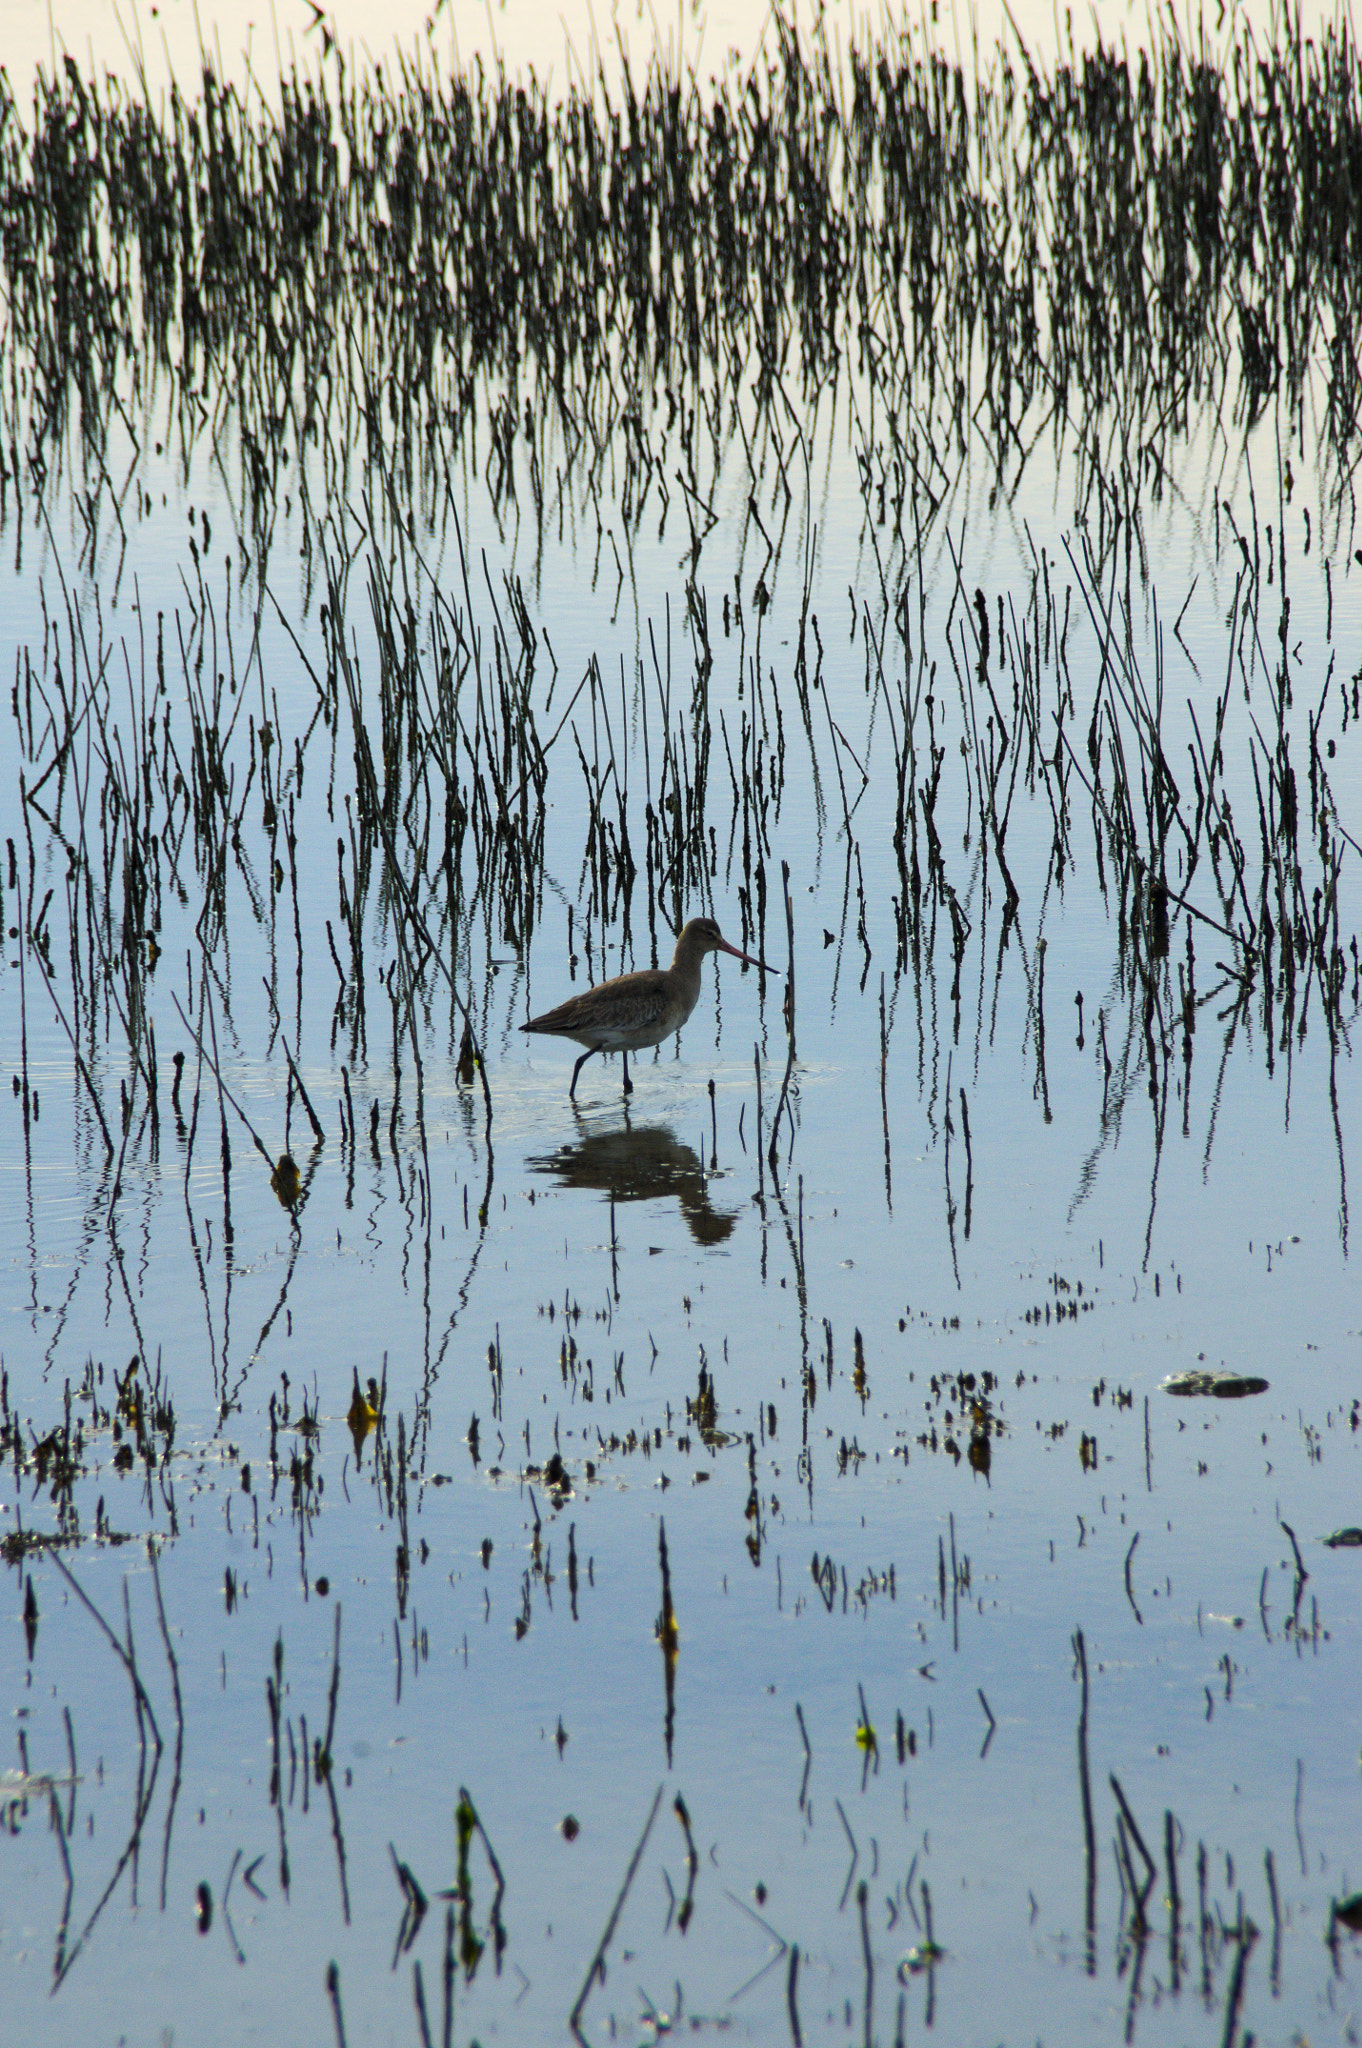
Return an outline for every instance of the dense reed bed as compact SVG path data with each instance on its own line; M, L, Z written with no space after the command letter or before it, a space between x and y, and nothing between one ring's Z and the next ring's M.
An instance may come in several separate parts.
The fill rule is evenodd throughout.
M750 371L755 411L792 439L823 387L862 378L899 482L933 497L978 434L1001 476L1015 471L1038 434L1075 434L1094 466L1157 482L1171 445L1203 406L1252 418L1272 395L1292 422L1319 400L1323 443L1344 455L1357 426L1362 137L1357 54L1346 31L1310 40L1288 14L1283 41L1264 51L1245 28L1223 65L1171 38L1150 54L1096 49L1046 71L1013 46L969 75L912 39L835 58L783 25L757 68L703 83L661 70L549 101L533 80L444 75L420 61L351 73L341 60L284 81L277 108L204 72L197 91L157 103L68 63L23 105L0 77L0 257L3 261L5 494L38 494L74 425L97 500L101 455L168 378L163 400L185 439L231 437L243 525L267 523L288 449L298 490L342 487L361 451L386 446L416 500L439 499L438 476L467 442L495 497L524 488L542 515L558 467L594 497L607 457L622 469L625 516L677 481L697 528Z

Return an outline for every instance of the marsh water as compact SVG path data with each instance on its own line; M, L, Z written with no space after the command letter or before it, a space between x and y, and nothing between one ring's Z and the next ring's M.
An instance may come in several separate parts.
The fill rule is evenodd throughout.
M3 1046L0 1540L6 1564L0 1930L6 2032L30 2042L827 2041L1342 2042L1359 2024L1362 1331L1349 1174L1357 1142L1359 686L1357 58L1345 33L1033 55L1014 40L962 67L914 33L845 43L787 26L715 76L644 59L582 87L411 58L358 65L316 39L277 91L207 71L168 93L69 62L0 97L3 252ZM630 1062L593 1058L517 1027L608 974L669 961L676 929L704 912L766 969L717 957L682 1036Z

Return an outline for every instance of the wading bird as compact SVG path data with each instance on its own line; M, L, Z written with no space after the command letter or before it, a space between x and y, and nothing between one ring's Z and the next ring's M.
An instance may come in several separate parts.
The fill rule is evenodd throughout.
M620 1051L624 1060L624 1094L632 1093L627 1054L654 1046L682 1028L696 1006L700 992L702 961L709 952L719 951L736 957L746 965L772 970L726 941L713 918L703 917L690 920L681 931L671 966L628 973L589 988L520 1027L524 1032L566 1037L586 1047L574 1067L569 1093L573 1101L580 1068L594 1052Z

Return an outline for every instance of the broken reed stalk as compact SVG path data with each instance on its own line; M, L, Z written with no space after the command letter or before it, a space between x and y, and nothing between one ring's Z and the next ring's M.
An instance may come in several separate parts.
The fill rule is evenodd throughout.
M328 1964L325 1976L325 1986L332 2013L336 2036L337 2048L346 2048L346 2038L340 1992L340 1975L337 1963L334 1959Z
M184 1713L179 1668L167 1621L161 1585L156 1541L148 1537L147 1552L152 1574L158 1621L170 1671L176 1719L176 1738L173 1779L168 1802L161 1863L160 1896L161 1910L165 1911L168 1886L168 1871L172 1826L182 1775L185 1728Z
M795 1013L795 959L793 913L789 882L790 872L788 862L782 860L781 869L787 927L788 959L785 1011L788 1045L786 1066L776 1112L772 1121L768 1158L768 1164L774 1180L777 1175L777 1156L778 1134L782 1114L786 1109L791 1079L796 1057Z
M888 1032L885 976L882 971L880 978L879 997L879 1074L882 1126L884 1146L886 1195L888 1207L892 1210L891 1157L887 1099Z
M340 1673L341 1604L337 1602L334 1615L333 1644L333 1665L328 1694L328 1711L326 1731L317 1762L318 1775L331 1775L334 1753L333 1749L335 1720L338 1701Z
M55 1548L50 1554L51 1559L103 1633L129 1676L139 1716L144 1713L150 1725L158 1758L164 1748L153 1707L137 1669L135 1653L123 1644L81 1586Z
M569 2028L575 2039L584 2043L580 2022L589 1994L598 1975L645 1849L662 1800L664 1786L659 1783L647 1818L626 1870L623 1881L577 1997L569 2015Z
M26 977L24 964L29 942L29 936L23 913L24 898L15 887L18 899L17 924L19 939L22 1115L26 1140L29 1134L32 1102L28 1058L28 1019L26 995ZM110 1156L113 1149L98 1099L87 1080ZM58 1004L58 1014L75 1049L75 1039ZM45 966L39 948L34 948L35 953L47 979ZM22 777L20 784L21 803L24 799Z
M172 991L172 1000L183 1025L194 1041L203 1060L207 1063L215 1078L220 1093L231 1106L252 1139L256 1149L270 1170L274 1172L275 1162L246 1113L225 1083L215 1053L209 1051L183 1010L177 994ZM211 1003L209 1007L210 1027L212 1024Z
M1080 1708L1077 1731L1078 1766L1085 1849L1085 1965L1088 1975L1094 1975L1096 1967L1096 1915L1097 1859L1088 1752L1089 1679L1083 1630L1077 1629L1072 1639L1076 1671L1081 1685Z
M91 1103L106 1149L106 1161L112 1160L116 1152L97 1090L70 1023L60 1002L40 948L34 948L33 955L42 973L56 1015L71 1045L73 1058L77 1073ZM26 1118L30 1099L27 1066L27 1024L26 1003L21 972L21 1011L23 1019L22 1044L23 1077L22 1084ZM21 968L26 948L21 927Z
M282 1020L276 999L268 981L262 977L262 984L265 988L273 1017L279 1029L280 1043L284 1051L291 1079L307 1114L317 1145L325 1143L325 1132L316 1114L282 1028Z

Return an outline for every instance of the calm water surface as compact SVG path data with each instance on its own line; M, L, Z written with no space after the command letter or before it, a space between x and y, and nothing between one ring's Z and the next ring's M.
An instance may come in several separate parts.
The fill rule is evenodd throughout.
M1358 2022L1358 1938L1330 1912L1359 1888L1358 1549L1321 1540L1358 1522L1362 1332L1349 1178L1358 1132L1351 866L1362 816L1353 679L1362 664L1351 515L1336 460L1287 415L1196 425L1116 546L1072 453L1044 438L1002 495L983 441L967 449L922 540L865 479L877 432L853 370L809 424L810 465L728 436L706 486L714 520L694 546L682 488L631 518L620 449L587 492L560 474L541 521L522 449L516 500L489 489L487 450L408 482L380 456L337 496L316 456L306 516L289 477L264 551L242 513L237 426L180 436L168 375L119 434L93 542L67 473L5 508L4 634L18 661L0 748L5 856L0 1352L6 1379L4 1696L13 1722L0 1849L0 1952L15 2037L35 2041L561 2041L599 1948L604 1968L579 2011L586 2038L1177 2042L1351 2040ZM467 863L455 929L427 880L422 907L475 1027L493 1108L460 1060L462 1018L437 965L398 940L401 897L371 831L365 888L352 705L333 685L337 593L365 731L382 764L381 633L411 620L425 716L438 729L433 632L455 607L490 676L536 652L521 711L547 745L542 874L519 924ZM1293 683L1280 728L1309 811L1311 742L1326 769L1345 986L1332 1030L1317 989L1271 1005L1208 877L1171 868L1167 951L1140 949L1082 782L1093 702L1162 691L1161 738L1190 818L1193 751L1226 700L1222 785L1256 875L1263 765L1275 748L1279 660ZM158 1061L159 1144L117 1007L125 945L140 953L109 795L151 729L191 763L194 699L220 670L223 764L232 792L223 919L215 920L184 797L161 819L155 964L140 975ZM758 845L766 976L712 962L685 1035L632 1064L593 1059L569 1102L570 1048L520 1036L521 1021L605 973L670 957L669 915L712 909L731 938L758 924L750 789L775 785ZM944 755L934 820L965 938L942 897L901 951L895 756L917 679ZM1044 768L1019 775L1006 830L1015 918L980 813L990 714L1011 728L1020 673L1073 740L1062 856ZM646 866L666 733L692 754L711 732L702 886ZM118 1187L56 1006L73 1013L69 901L82 974L103 963L82 1053L113 1127ZM635 850L633 897L596 893L586 826L593 800ZM89 704L61 775L34 793L64 700ZM789 870L797 1052L771 1149L789 1049L782 862ZM291 1151L303 1185L286 1208L219 1076L272 1157ZM52 994L20 937L50 887ZM712 666L700 695L687 588L705 595ZM1191 1371L1234 1374L1238 1399L1167 1390ZM888 591L907 592L911 650L892 638ZM1319 876L1315 814L1300 836L1307 899ZM314 1144L282 1042L324 1130ZM981 669L975 589L993 629Z

